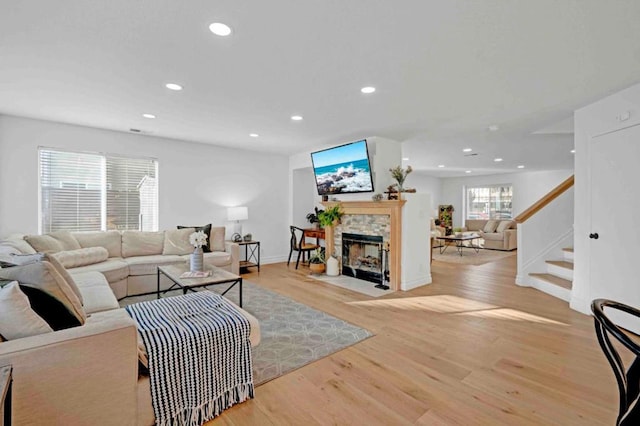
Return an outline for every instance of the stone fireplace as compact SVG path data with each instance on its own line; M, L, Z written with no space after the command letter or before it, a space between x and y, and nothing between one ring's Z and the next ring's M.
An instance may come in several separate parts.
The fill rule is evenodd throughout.
M383 237L380 235L371 235L355 234L343 232L341 236L342 246L342 274L378 284L382 284L383 272Z
M359 234L366 237L374 237L381 238L380 247L388 247L389 253L389 280L388 285L394 290L400 290L401 264L401 252L402 208L405 203L405 200L376 202L361 201L323 202L324 207L330 207L334 205L340 205L344 215L339 225L325 228L326 236L326 246L329 253L334 253L340 261L342 274L349 275L345 262L345 256L351 255L352 251L347 255L343 251L343 241L344 235ZM377 257L380 268L376 273L381 274L383 266L382 261L377 248L369 247L364 249L360 246L360 253L366 256ZM371 279L367 280L378 284L381 283L381 275L364 274L361 269L359 277L355 271L356 278L368 279L361 275L369 275ZM359 262L361 267L363 262ZM377 240L374 244L378 244Z

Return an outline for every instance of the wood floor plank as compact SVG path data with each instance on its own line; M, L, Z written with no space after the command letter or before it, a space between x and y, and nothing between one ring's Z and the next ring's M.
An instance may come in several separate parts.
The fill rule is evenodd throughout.
M284 264L263 265L260 272L254 271L242 276L247 280L371 331L373 337L255 388L255 399L231 408L209 425L356 424L478 425L615 424L618 391L612 373L595 337L592 318L569 309L566 303L536 290L515 285L516 256L479 266L450 264L434 261L432 265L433 284L405 292L397 292L374 298L310 279L306 267L295 268Z

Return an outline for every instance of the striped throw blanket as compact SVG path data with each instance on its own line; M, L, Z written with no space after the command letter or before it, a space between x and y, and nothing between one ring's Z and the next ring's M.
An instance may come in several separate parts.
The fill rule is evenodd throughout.
M126 307L127 312L136 321L148 353L150 381L153 407L157 425L200 425L218 415L224 410L253 396L253 380L251 350L249 339L250 326L248 321L230 302L218 295L207 291L203 291L186 295L138 303Z

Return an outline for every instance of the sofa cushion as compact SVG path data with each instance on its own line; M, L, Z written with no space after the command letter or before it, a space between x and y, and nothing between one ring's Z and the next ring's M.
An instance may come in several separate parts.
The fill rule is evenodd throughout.
M504 233L494 233L496 232L488 233L483 232L480 234L485 240L498 241L502 241L504 237Z
M56 258L65 268L73 268L98 263L107 260L109 256L107 249L103 247L89 247L85 248L81 248L76 250L63 251L52 254L52 257Z
M4 240L0 241L0 246L4 245L12 247L19 251L20 254L35 254L36 250L24 239L24 235L17 234L13 234Z
M122 257L125 257L152 255L157 255L162 254L164 243L164 232L125 231L122 234Z
M499 224L496 229L496 233L501 233L508 229L510 229L515 226L515 222L511 220L504 220L499 223Z
M495 232L496 228L497 228L499 221L495 220L488 220L483 229L484 232L487 233L491 233Z
M25 237L26 241L38 252L52 253L60 251L79 249L81 247L77 240L67 231L58 231L42 235L29 235Z
M121 258L108 258L106 261L90 265L86 265L69 270L72 276L74 276L79 273L85 272L96 271L102 273L110 284L126 278L129 274L129 265Z
M181 255L190 253L194 250L194 246L190 242L190 235L195 232L195 228L180 228L182 229L170 230L166 230L164 233L164 242L162 254L165 255Z
M207 237L207 244L206 244L202 246L203 250L203 252L208 253L206 252L211 252L210 243L211 245L211 232L212 224L206 224L208 225L200 226L183 226L179 225L178 224L177 229L189 228L194 228L196 232L197 231L202 231Z
M74 275L75 280L83 296L85 313L89 314L119 308L118 302L106 279L102 273L93 271L79 273Z
M210 242L209 246L212 252L220 251L225 252L225 235L226 227L212 227L211 230Z
M157 272L157 267L163 265L179 263L183 263L184 261L183 257L176 255L154 255L150 256L135 256L122 259L129 265L129 276L155 275Z
M80 300L70 285L49 261L45 261L24 265L0 269L0 278L18 281L23 287L28 287L37 289L50 296L61 303L78 322L80 326L85 323L86 317ZM33 309L37 312L44 318L35 307L32 302ZM30 295L25 292L29 298ZM51 321L47 322L51 325Z
M211 265L219 267L223 267L231 264L232 258L231 253L215 251L216 252L204 253L203 255L205 263ZM190 255L184 255L180 257L184 260L188 262L190 259Z
M83 297L75 281L68 272L66 268L52 255L46 254L44 259L49 262L56 270L70 287L79 299L82 305L83 303Z
M28 298L21 289L17 281L14 281L0 289L0 334L7 340L12 340L51 332L54 330L32 309Z
M111 230L109 231L100 231L76 232L72 234L80 244L81 248L100 247L107 249L110 257L122 257L122 252L121 248L122 244L121 233L115 230Z

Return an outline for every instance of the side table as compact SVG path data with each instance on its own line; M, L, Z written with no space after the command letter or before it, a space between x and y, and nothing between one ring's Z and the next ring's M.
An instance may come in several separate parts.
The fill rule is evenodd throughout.
M242 270L242 268L257 267L259 273L260 269L260 242L252 240L251 241L247 241L235 242L239 245L245 247L245 256L244 260L241 260L239 265Z

